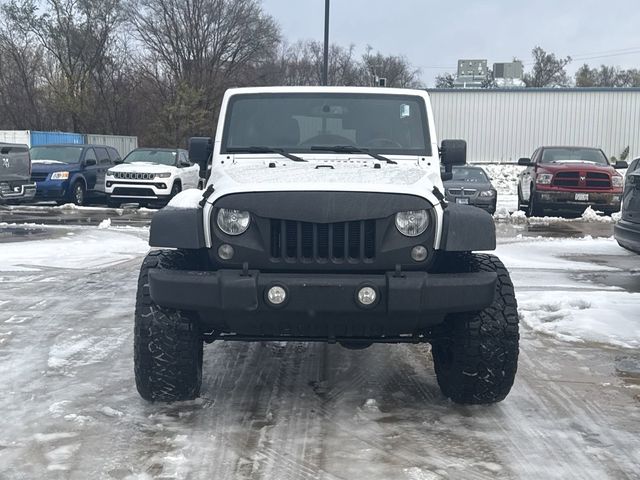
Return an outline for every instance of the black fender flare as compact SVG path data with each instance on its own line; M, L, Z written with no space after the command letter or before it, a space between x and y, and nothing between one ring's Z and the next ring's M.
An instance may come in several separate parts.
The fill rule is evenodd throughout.
M440 250L449 251L478 251L495 250L496 246L496 239L495 226L493 218L488 212L474 206L449 203L443 214L443 223Z
M172 248L185 249L200 249L205 247L205 242L203 222L203 212L202 208L179 208L165 207L159 211L153 216L150 229L149 244L152 247Z

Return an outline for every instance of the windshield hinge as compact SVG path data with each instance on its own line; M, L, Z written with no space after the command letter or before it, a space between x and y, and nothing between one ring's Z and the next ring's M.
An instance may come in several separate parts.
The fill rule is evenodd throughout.
M209 185L205 191L202 196L202 199L199 203L199 205L202 209L204 207L209 197L213 194L215 190L213 185Z
M434 186L433 191L434 196L436 197L443 208L447 208L448 205L443 194L438 188L437 186Z

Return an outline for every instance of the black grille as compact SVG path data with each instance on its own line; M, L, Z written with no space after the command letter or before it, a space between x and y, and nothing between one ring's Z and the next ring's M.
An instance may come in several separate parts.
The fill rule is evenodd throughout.
M376 225L375 220L356 221L325 224L273 219L270 219L270 254L273 259L283 259L312 262L317 261L342 261L349 260L362 262L372 260L375 256L375 247Z
M553 185L557 186L574 187L579 187L579 172L575 171L576 172L560 172L555 174L553 178Z
M40 182L46 180L48 173L35 172L31 174L31 181Z
M586 177L586 186L592 188L611 188L611 180L609 174L605 173L595 172L587 172Z
M141 197L155 197L156 195L152 189L144 188L128 188L118 187L114 189L112 195L130 196Z

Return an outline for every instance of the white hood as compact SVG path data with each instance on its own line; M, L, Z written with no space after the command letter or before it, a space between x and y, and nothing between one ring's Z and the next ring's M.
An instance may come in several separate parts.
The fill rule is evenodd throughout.
M217 166L212 172L210 182L215 185L216 191L211 200L228 193L252 191L298 191L302 190L357 191L400 193L418 195L429 199L434 186L440 184L440 174L435 169L423 168L416 161L402 160L393 165L371 159L352 158L343 160L296 162L288 160L258 159L243 159Z
M134 162L132 163L123 163L115 166L109 169L110 171L115 172L145 173L151 173L174 172L178 167L149 162Z

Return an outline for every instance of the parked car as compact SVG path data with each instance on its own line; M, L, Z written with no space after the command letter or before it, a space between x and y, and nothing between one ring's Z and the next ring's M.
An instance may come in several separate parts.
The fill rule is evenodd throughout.
M429 94L422 90L340 87L264 87L227 90L219 115L219 140L191 142L191 158L201 165L212 157L212 173L202 194L184 192L152 217L149 245L164 249L149 252L141 267L135 311L134 356L136 384L141 397L153 401L176 401L197 398L203 377L203 341L301 341L338 342L346 348L363 349L374 343L431 342L436 378L444 395L459 403L483 404L501 401L509 393L516 373L519 343L517 305L508 271L496 256L475 252L496 249L495 222L486 211L467 205L444 202L440 168L466 164L466 143L461 140L443 140L439 149Z
M36 184L30 180L31 172L31 163L28 146L23 144L18 144L0 143L0 204L7 203L18 203L28 201L34 198L36 191Z
M550 210L580 213L590 206L594 209L609 214L620 210L624 178L615 169L628 167L627 162L619 161L612 166L601 149L585 147L554 147L544 146L537 149L530 158L520 158L518 164L528 167L518 176L518 206L529 216L542 216Z
M121 164L108 170L105 181L105 190L108 196L108 204L114 208L125 202L136 202L143 205L167 202L183 189L198 188L202 186L200 182L200 167L189 160L188 151L181 149L149 148L139 148L129 153Z
M445 195L447 201L461 204L472 205L483 209L492 214L496 212L497 195L497 191L492 184L490 178L482 168L477 166L457 166L452 168L452 179L444 181Z
M637 158L630 164L625 177L625 184L622 205L621 219L614 225L614 235L617 241L621 246L637 253L640 253L640 158Z
M104 183L106 171L117 163L121 161L119 153L115 148L101 145L56 144L52 145L33 146L30 151L33 166L31 179L37 183L37 187L35 199L39 201L54 201L59 204L71 202L77 205L82 205L90 198L104 198Z

